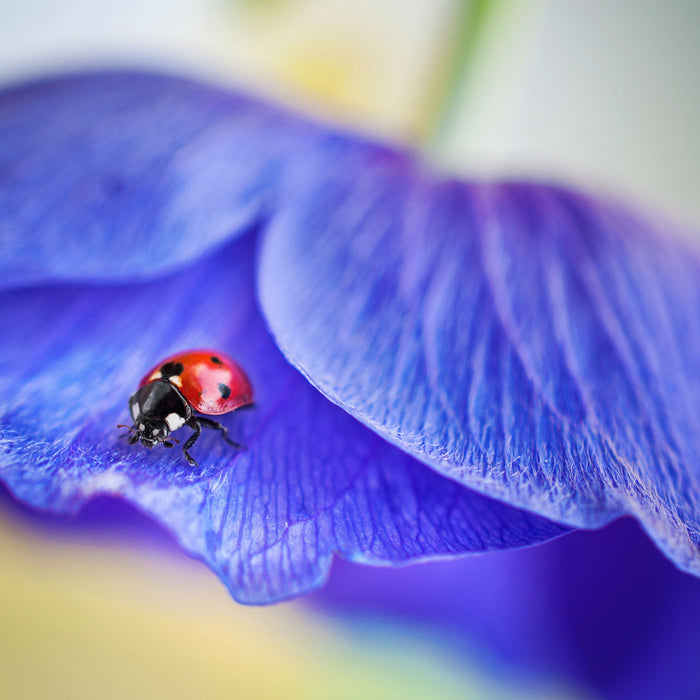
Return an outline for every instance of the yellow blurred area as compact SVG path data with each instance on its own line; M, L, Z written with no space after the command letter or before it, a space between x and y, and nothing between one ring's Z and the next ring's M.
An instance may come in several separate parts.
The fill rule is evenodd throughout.
M262 88L338 121L379 132L392 139L415 139L425 128L429 99L435 86L430 84L452 49L450 26L455 19L460 2L453 0L419 0L409 3L398 0L371 1L367 0L278 0L274 2L251 3L229 2L229 28L236 39L229 45L231 66L246 66L247 76L260 75Z
M110 543L83 543L46 536L5 521L0 538L0 630L0 698L29 698L234 698L238 700L306 699L310 700L444 698L550 698L573 697L549 686L527 692L486 676L474 666L465 666L438 645L397 629L375 628L352 631L296 603L253 609L238 605L205 567L187 558L148 549L136 553Z

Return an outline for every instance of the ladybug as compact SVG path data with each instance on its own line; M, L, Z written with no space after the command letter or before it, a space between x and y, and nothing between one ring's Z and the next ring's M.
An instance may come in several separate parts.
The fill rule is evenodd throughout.
M203 427L219 430L226 441L238 449L243 447L229 438L227 428L214 420L194 413L209 415L222 415L253 404L253 393L251 385L245 373L237 363L219 351L207 350L193 350L175 354L158 363L141 381L137 390L128 400L133 426L117 426L130 428L129 444L133 444L140 440L141 444L149 448L161 443L168 449L174 446L168 439L170 433L185 425L195 430L182 447L184 455L191 466L198 466L189 451L200 436Z

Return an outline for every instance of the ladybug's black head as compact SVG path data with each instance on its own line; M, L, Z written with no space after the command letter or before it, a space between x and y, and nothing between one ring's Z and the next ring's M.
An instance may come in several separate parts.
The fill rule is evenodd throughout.
M153 418L141 416L138 422L132 426L133 433L129 442L132 444L138 440L146 447L150 448L164 442L168 437L170 430L165 420L157 418Z
M130 432L129 445L140 441L143 446L150 448L162 443L166 447L173 447L172 443L167 439L171 432L184 425L192 414L191 409L175 387L166 381L153 381L141 387L130 397L129 405L133 423ZM174 443L178 441L173 438Z

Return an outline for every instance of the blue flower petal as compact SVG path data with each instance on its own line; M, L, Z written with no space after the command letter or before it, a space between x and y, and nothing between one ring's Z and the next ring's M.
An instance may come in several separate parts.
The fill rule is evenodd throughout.
M327 396L382 435L445 475L487 494L570 525L596 528L625 513L635 515L669 556L681 567L700 575L700 263L696 249L669 236L677 230L619 207L558 188L521 184L474 184L439 180L419 167L387 163L357 175L326 174L324 188L279 215L264 240L259 286L262 305L276 339L288 358Z
M399 562L429 556L525 545L562 534L566 528L476 494L430 470L380 438L322 396L284 359L266 330L256 305L254 282L255 234L242 238L186 270L155 282L126 285L60 284L0 293L0 477L20 500L38 508L70 513L98 494L122 496L170 529L185 549L206 563L223 579L237 599L251 603L269 602L309 590L323 581L334 552L361 562ZM195 346L218 347L235 357L248 372L256 392L255 408L223 417L235 438L249 447L238 453L212 433L205 434L191 451L202 467L190 468L177 448L147 450L118 439L117 423L128 421L127 400L144 371L170 352Z
M0 286L6 287L49 279L133 279L172 270L250 228L261 216L283 173L294 170L295 163L324 151L348 154L363 145L254 100L183 79L139 73L97 73L49 79L0 92Z
M579 531L546 545L491 556L430 563L400 571L372 568L337 562L325 588L309 600L335 616L347 616L353 624L371 624L372 620L400 619L414 633L439 641L441 637L448 643L451 653L473 659L479 651L490 663L506 662L515 676L525 674L572 683L587 690L594 697L617 698L696 698L700 693L696 649L700 648L700 581L680 572L658 552L631 519L625 518L599 531Z

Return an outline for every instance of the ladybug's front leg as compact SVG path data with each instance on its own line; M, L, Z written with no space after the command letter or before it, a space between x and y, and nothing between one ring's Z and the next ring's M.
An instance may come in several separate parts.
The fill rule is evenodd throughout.
M200 437L202 430L199 420L193 416L185 423L195 431L188 439L183 446L183 452L190 466L198 466L197 462L192 457L188 452Z
M222 433L223 439L228 443L238 449L246 449L245 446L238 443L229 438L228 433L228 429L222 424L208 418L203 417L199 417L198 421L205 427L218 430Z

